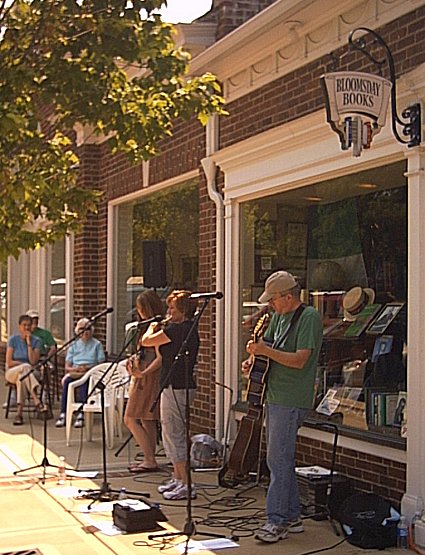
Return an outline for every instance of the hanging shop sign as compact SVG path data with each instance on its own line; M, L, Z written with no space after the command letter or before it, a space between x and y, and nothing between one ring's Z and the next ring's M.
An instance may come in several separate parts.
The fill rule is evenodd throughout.
M341 71L326 74L321 77L321 83L325 96L326 104L327 120L333 130L339 135L342 149L345 150L353 146L353 156L359 156L363 148L369 148L373 138L385 125L392 84L388 80L376 75L360 72Z
M389 47L378 33L365 27L359 27L349 34L349 48L356 50L362 54L377 68L379 75L361 72L345 71L335 71L323 75L320 79L325 97L326 104L327 120L333 130L338 134L342 149L346 150L352 147L354 156L360 156L363 149L370 148L373 138L385 125L389 100L391 100L391 121L392 131L396 139L402 144L413 147L421 144L421 107L419 103L412 104L403 110L400 117L397 111L396 79L394 61ZM384 66L388 66L389 80L382 77ZM340 61L334 54L329 54L334 64ZM361 33L360 38L355 38L356 33Z

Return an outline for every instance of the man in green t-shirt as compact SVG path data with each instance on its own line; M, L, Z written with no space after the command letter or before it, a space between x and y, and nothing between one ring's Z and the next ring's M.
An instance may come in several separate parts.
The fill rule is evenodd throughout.
M268 303L274 312L269 325L264 335L264 340L247 342L247 350L250 355L268 357L270 361L266 394L267 462L270 472L270 483L266 500L267 521L257 532L255 537L263 542L272 543L288 537L288 533L296 533L303 532L297 481L295 471L295 453L297 432L313 403L314 387L317 363L322 341L322 323L319 313L313 308L302 305L300 298L301 289L295 277L285 271L277 271L267 278L264 292L259 299L260 303ZM243 372L247 371L252 363L249 359L243 363ZM295 317L294 322L291 327L291 320Z
M26 315L31 318L31 334L35 336L40 339L41 345L41 355L44 359L50 356L55 352L56 348L56 343L50 331L46 329L41 328L38 326L39 318L39 314L36 310L32 309L26 312Z

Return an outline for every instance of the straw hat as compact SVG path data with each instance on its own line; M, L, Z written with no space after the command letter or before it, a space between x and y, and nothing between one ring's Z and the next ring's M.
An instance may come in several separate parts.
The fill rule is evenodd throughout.
M343 300L344 315L344 319L348 321L354 321L360 312L368 305L372 304L375 299L375 292L370 288L363 288L359 286L355 286L345 293Z

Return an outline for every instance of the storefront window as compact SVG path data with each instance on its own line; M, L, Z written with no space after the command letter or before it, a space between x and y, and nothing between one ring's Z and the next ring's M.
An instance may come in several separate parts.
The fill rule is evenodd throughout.
M116 259L117 330L115 350L123 343L126 324L136 319L135 300L139 293L149 288L155 289L164 300L170 291L176 288L197 290L198 268L199 203L198 180L192 180L165 190L147 195L133 202L120 205L118 211L118 249Z
M50 299L50 329L53 336L58 344L63 344L65 340L65 287L66 283L65 270L65 240L63 239L53 244L51 258L51 264Z
M325 334L318 371L314 413L317 417L328 417L346 426L402 435L405 422L406 382L407 215L407 192L404 162L392 164L243 203L241 209L241 302L243 325L240 348L241 358L245 356L245 345L261 307L257 301L266 277L277 269L284 269L299 277L303 290L301 300L316 307L322 316ZM366 304L356 315L343 310L342 300L351 296L356 305L356 295L360 295ZM244 381L241 385L241 398L246 385Z

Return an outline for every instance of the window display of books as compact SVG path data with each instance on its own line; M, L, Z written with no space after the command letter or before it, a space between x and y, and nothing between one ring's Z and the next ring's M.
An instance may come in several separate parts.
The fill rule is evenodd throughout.
M374 427L385 428L394 433L400 434L403 438L407 427L407 414L406 410L407 398L407 393L404 391L390 391L379 388L367 388L367 420L369 428L373 429Z

